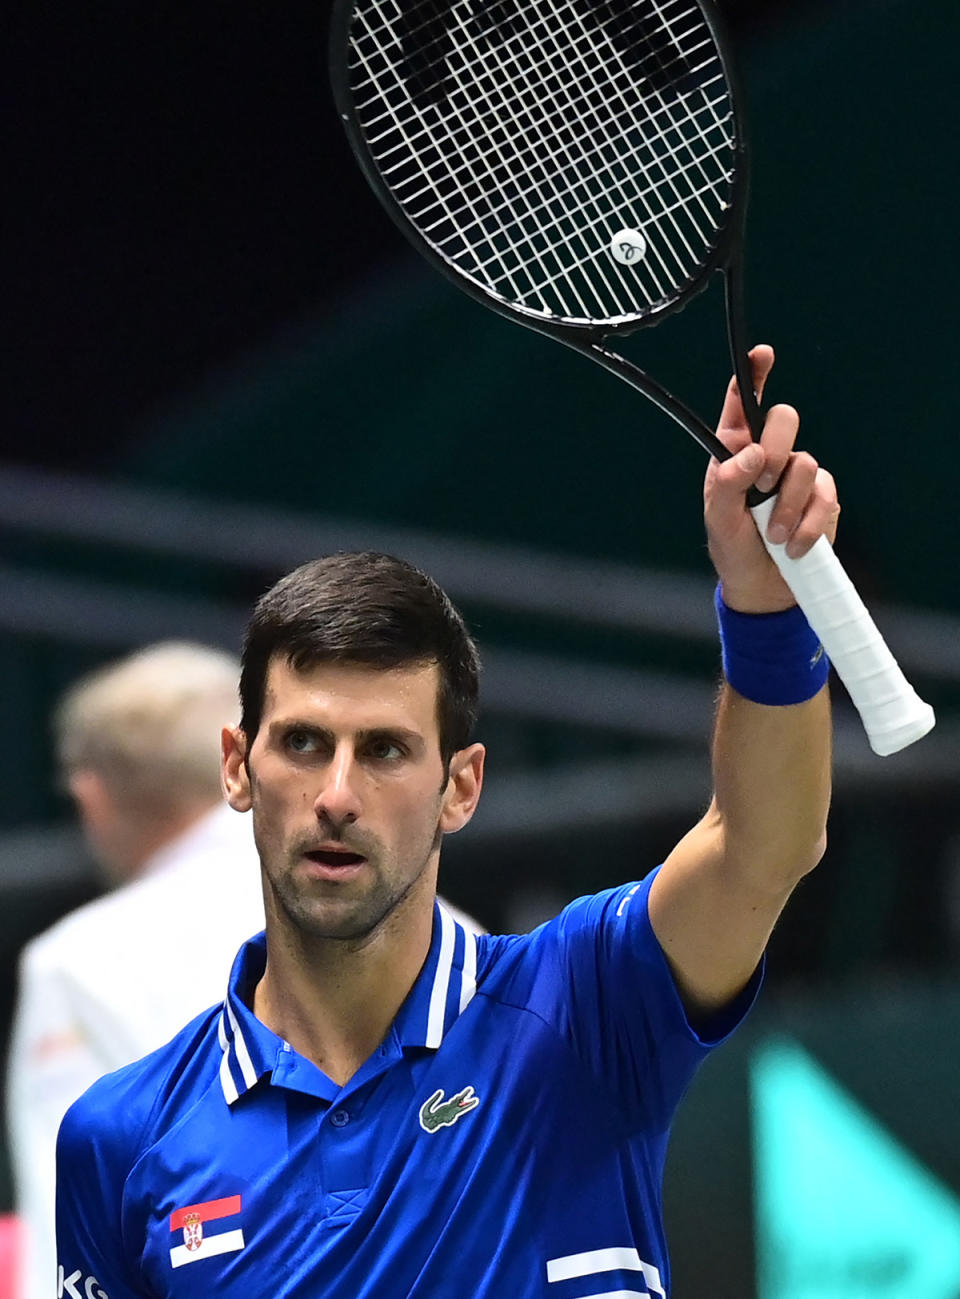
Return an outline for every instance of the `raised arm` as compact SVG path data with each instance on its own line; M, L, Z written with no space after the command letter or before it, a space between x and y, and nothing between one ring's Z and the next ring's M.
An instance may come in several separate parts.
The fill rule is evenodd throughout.
M688 1009L695 1018L719 1009L745 986L756 967L780 913L798 881L817 864L825 850L831 771L830 703L816 641L761 542L745 501L752 484L767 490L784 473L770 527L771 541L785 541L791 557L805 553L824 532L832 540L839 512L833 480L808 454L793 451L799 420L793 408L778 405L769 411L760 444L751 443L735 383L730 383L717 434L736 454L724 463L710 462L705 482L705 516L710 552L721 583L726 676L718 704L713 744L714 796L705 815L669 854L650 891L650 918ZM751 354L758 392L773 365L772 349L760 346Z

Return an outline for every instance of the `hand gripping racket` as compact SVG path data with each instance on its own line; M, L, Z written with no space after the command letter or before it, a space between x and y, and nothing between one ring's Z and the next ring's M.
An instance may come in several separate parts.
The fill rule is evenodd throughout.
M701 419L651 377L606 345L608 337L657 323L702 290L715 270L723 272L730 351L747 419L755 439L763 428L744 339L742 248L747 186L745 140L730 66L711 3L699 0L335 0L331 36L331 69L335 100L353 148L373 189L404 233L430 262L483 304L588 356L646 395L721 461L731 455ZM856 704L873 750L885 756L928 733L935 717L906 680L825 537L798 561L764 536L775 498L754 492L750 502L760 535Z

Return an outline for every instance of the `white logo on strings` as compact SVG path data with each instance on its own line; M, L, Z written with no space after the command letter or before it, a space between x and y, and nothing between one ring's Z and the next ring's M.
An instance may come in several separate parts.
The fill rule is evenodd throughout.
M647 242L642 232L636 229L625 228L616 232L611 239L609 247L610 253L616 262L622 265L629 265L634 264L643 258L647 250Z

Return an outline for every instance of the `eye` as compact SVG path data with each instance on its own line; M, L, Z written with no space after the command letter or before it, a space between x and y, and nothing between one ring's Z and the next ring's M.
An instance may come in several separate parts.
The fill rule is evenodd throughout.
M294 729L287 733L285 742L288 749L297 754L310 754L318 751L318 740L316 735L309 731L302 729Z
M371 740L368 746L368 752L372 758L378 761L392 761L402 757L404 753L403 748L395 741L386 737Z

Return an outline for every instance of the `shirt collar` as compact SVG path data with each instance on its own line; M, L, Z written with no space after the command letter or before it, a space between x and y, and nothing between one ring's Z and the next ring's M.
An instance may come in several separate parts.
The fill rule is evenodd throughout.
M476 935L457 922L439 902L435 902L431 943L425 963L392 1025L400 1046L437 1049L452 1026L476 993L477 951ZM278 1064L278 1053L291 1048L257 1019L250 1008L254 990L266 966L266 937L262 932L243 945L234 962L218 1027L218 1036L221 1049L220 1083L227 1103L232 1104Z
M424 965L393 1024L401 1046L437 1049L452 1025L470 1002L476 993L477 950L476 935L454 920L447 909L440 902L435 902L431 945Z

